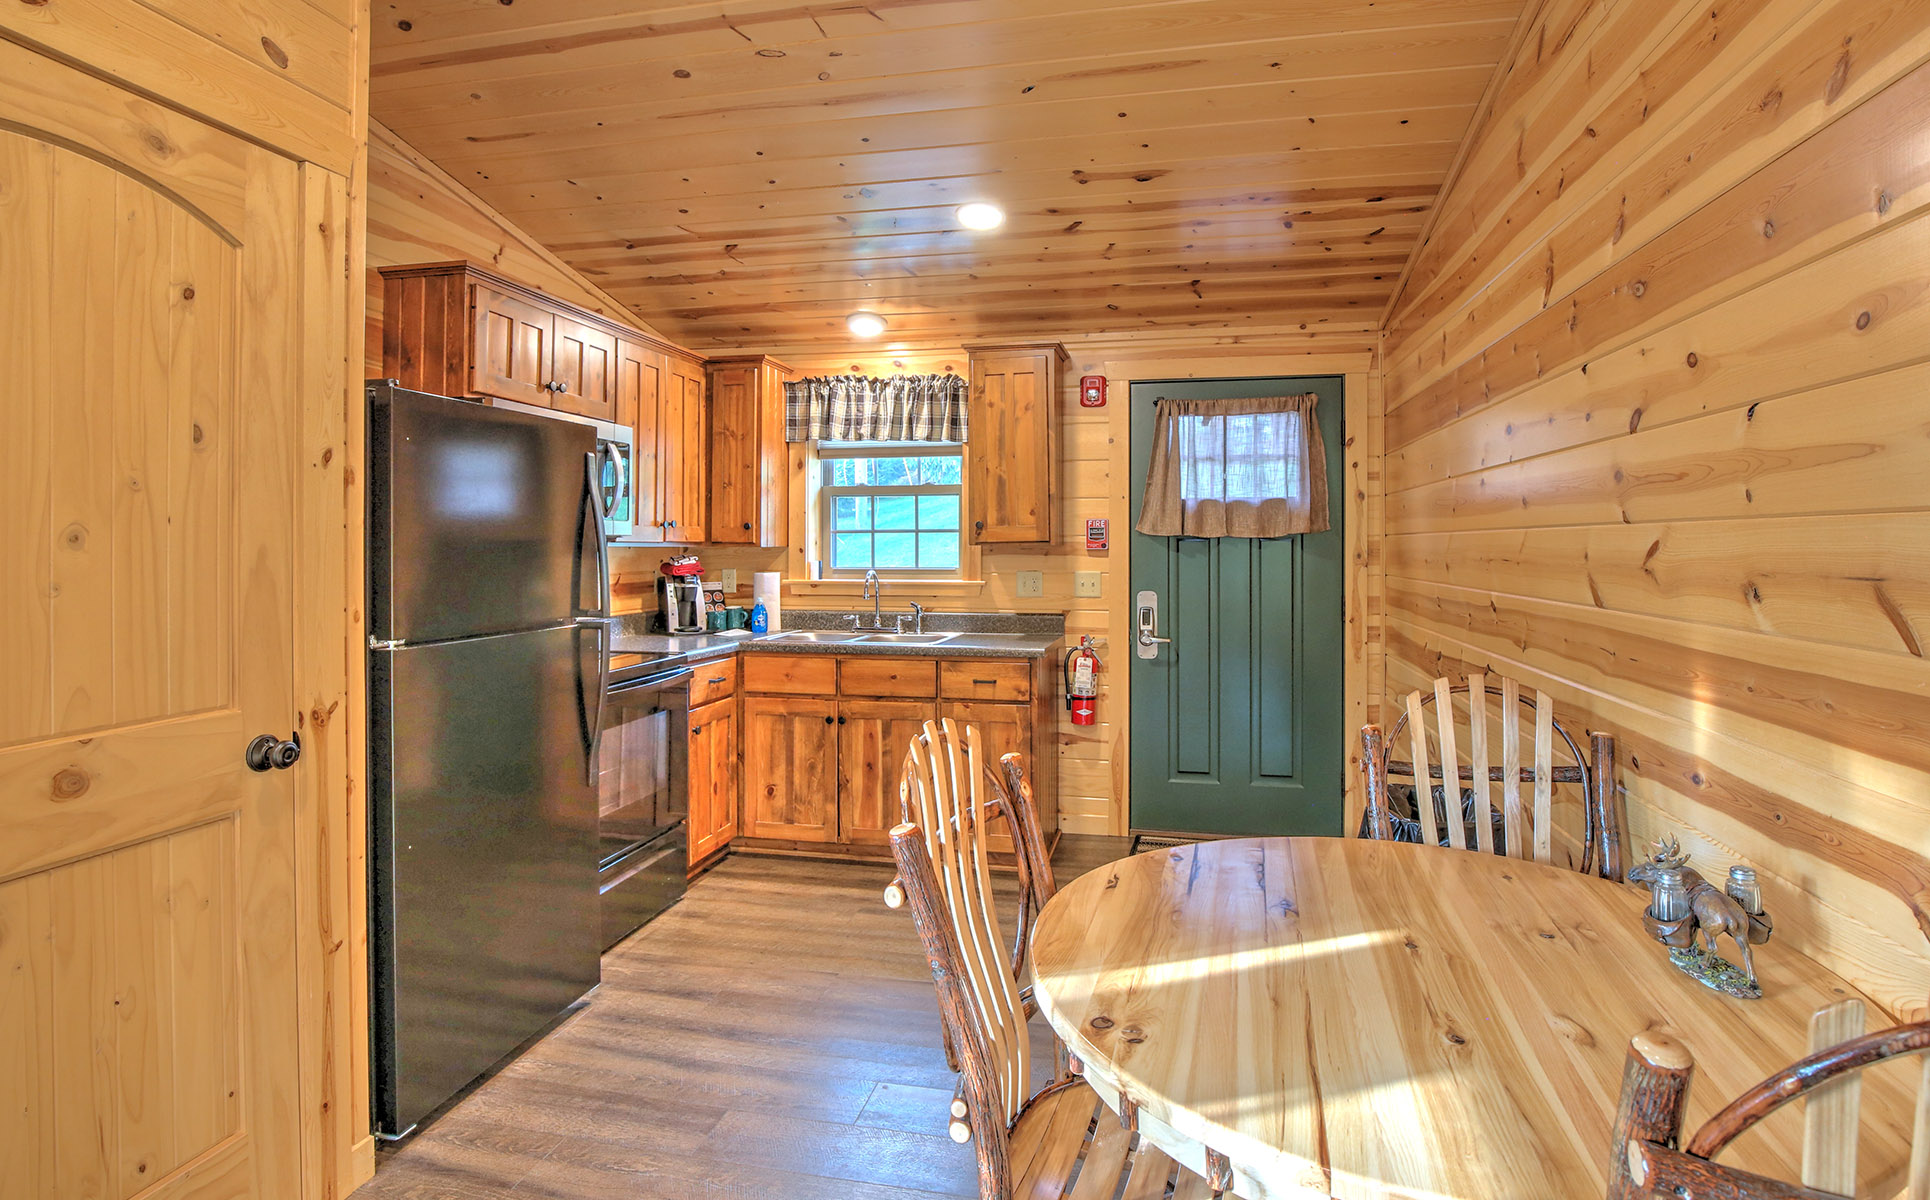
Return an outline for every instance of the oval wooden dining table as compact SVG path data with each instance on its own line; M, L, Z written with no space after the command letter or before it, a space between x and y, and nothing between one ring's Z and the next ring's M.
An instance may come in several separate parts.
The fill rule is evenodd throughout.
M1034 937L1034 997L1053 1028L1082 1060L1086 1077L1116 1113L1125 1097L1141 1135L1204 1174L1207 1147L1229 1156L1237 1195L1566 1200L1604 1195L1611 1128L1630 1036L1662 1028L1684 1041L1698 1061L1687 1114L1691 1130L1729 1098L1806 1053L1810 1013L1858 993L1776 940L1755 950L1765 998L1746 1002L1716 993L1676 970L1639 924L1646 892L1570 871L1482 853L1334 837L1218 840L1143 854L1098 868L1064 887L1040 912ZM1862 1175L1877 1187L1907 1167L1915 1081L1886 1076L1865 1081ZM1740 1140L1722 1160L1793 1181L1802 1155L1799 1104ZM1871 1004L1871 1028L1892 1022Z

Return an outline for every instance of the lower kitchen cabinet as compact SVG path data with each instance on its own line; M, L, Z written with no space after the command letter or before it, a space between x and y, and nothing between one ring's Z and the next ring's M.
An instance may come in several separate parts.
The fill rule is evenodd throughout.
M1014 749L1024 754L1048 844L1057 838L1056 694L1050 692L1051 659L1017 661L746 653L743 658L743 821L736 844L741 848L888 857L888 833L902 818L898 789L908 748L926 721L946 717L978 728L986 767L996 769L997 757ZM1002 818L987 827L989 849L1007 861L1014 848Z
M839 698L838 707L838 839L843 843L889 845L888 831L902 819L898 790L904 763L911 742L936 715L935 704L929 700Z
M744 740L743 835L750 837L814 843L834 842L837 836L836 772L837 746L837 701L829 698L747 695L743 702ZM752 662L746 660L746 687L755 676Z
M691 710L688 778L689 818L688 861L693 866L725 848L737 832L738 750L737 704L734 698L725 698Z

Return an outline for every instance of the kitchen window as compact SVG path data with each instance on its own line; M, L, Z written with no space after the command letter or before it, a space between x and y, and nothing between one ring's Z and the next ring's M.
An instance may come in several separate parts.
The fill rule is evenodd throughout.
M963 549L962 494L962 445L953 443L822 442L816 444L821 480L816 499L826 576L855 576L874 569L882 576L958 577Z

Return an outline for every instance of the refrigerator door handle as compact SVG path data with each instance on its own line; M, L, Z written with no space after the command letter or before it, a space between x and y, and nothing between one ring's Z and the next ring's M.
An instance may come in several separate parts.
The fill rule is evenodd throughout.
M609 545L604 513L599 499L601 485L598 453L593 450L585 454L585 484L584 501L589 522L595 533L597 565L597 602L595 607L586 609L594 617L606 619L610 616L610 586Z
M596 686L596 700L593 712L587 722L588 728L586 740L586 784L594 788L599 784L601 739L609 688L610 664L609 628L602 620L585 620L580 624L594 628L596 636L598 668ZM579 676L581 675L579 654Z

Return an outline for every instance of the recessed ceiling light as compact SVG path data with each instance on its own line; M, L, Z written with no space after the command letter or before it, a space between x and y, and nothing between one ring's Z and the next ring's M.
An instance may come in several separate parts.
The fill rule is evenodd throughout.
M960 206L956 211L957 218L965 227L975 230L988 230L996 228L1002 224L1005 218L1003 211L995 205L981 202L975 202Z
M857 311L847 317L847 326L854 335L865 338L871 338L880 335L887 326L886 320L878 314L867 311Z

